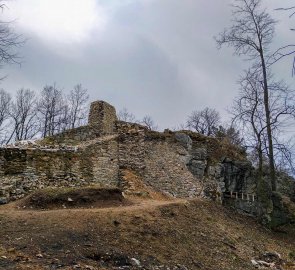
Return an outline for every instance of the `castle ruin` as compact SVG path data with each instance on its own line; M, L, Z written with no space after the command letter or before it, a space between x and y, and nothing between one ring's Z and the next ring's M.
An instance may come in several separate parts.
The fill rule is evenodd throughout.
M142 125L124 122L117 119L115 107L103 101L96 101L91 104L88 125L66 131L60 134L34 142L20 143L0 148L0 203L4 203L21 198L35 190L51 187L80 187L93 185L103 187L118 187L127 192L136 192L126 181L126 173L132 173L146 186L171 197L184 198L207 197L217 200L222 200L225 196L235 197L235 206L255 215L256 182L254 169L236 146L222 145L218 139L206 137L199 134L187 131L172 132L168 130L161 132L150 131Z

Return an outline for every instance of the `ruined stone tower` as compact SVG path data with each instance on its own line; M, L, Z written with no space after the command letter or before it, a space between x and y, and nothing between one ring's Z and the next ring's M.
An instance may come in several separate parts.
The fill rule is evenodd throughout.
M88 120L88 124L98 132L101 134L109 134L114 132L114 125L117 120L116 112L115 108L111 105L104 101L96 101L91 103L91 106Z

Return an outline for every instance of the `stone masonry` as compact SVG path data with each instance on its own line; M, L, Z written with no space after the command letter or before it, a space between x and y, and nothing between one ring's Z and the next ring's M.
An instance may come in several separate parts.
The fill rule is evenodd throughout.
M33 142L20 142L16 144L0 148L0 204L20 198L35 190L50 187L76 187L93 185L104 187L126 187L121 171L129 170L140 179L146 185L156 191L161 192L171 197L192 198L200 196L211 198L215 200L223 200L223 194L234 193L256 196L255 170L236 146L224 145L218 139L206 137L196 133L186 131L172 132L168 130L162 133L149 130L142 125L118 121L114 107L103 101L96 101L91 104L88 125L67 131L52 137ZM254 212L255 206L251 200L239 200L239 204L250 213Z
M117 120L116 111L114 107L107 103L103 101L96 101L91 104L91 105L88 124L92 127L97 130L99 134L112 134L114 131L114 124Z

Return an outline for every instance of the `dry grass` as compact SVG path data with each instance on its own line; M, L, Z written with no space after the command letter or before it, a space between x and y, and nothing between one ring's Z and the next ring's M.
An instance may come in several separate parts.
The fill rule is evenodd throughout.
M116 269L120 263L136 257L146 269L152 269L156 265L164 265L164 269L172 268L177 265L185 265L188 269L225 270L253 270L250 260L259 256L266 251L278 251L290 265L283 269L295 269L293 255L295 251L295 228L291 226L281 228L279 233L267 230L259 225L251 218L239 215L212 202L199 200L189 201L182 200L172 201L166 201L144 200L138 203L138 198L133 205L103 209L74 209L43 211L17 211L13 205L0 207L0 221L1 231L0 240L6 259L0 259L0 269L55 269L59 264L61 269L72 269L75 264L81 265L81 269L87 269L86 265L92 266L96 269ZM43 258L37 258L36 254L42 254ZM131 265L129 269L138 269ZM8 252L13 247L14 253Z

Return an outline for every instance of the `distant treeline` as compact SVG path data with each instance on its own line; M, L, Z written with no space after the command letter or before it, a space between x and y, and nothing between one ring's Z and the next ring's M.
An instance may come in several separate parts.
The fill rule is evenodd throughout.
M89 97L87 89L84 89L81 84L77 84L68 94L65 93L54 84L45 86L40 92L36 92L30 89L21 89L13 96L4 90L0 90L0 144L7 144L15 141L26 140L54 135L68 129L78 127L86 122L88 111L88 103Z

